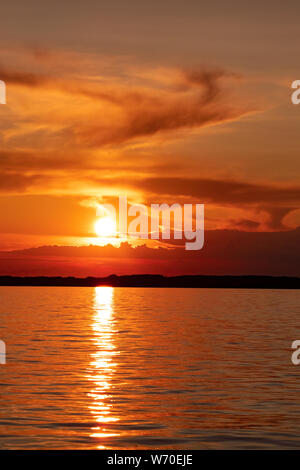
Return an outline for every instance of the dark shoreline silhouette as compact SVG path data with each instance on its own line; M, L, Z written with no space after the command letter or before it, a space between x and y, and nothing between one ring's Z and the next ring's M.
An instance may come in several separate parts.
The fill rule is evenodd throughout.
M112 275L105 277L88 277L84 278L70 277L28 277L0 276L0 286L72 286L77 287L81 286L92 287L101 286L124 287L148 287L207 288L245 288L249 289L253 288L258 289L300 289L300 277L270 276L236 276L188 275L167 277L162 275L155 275L147 274L145 275L121 275L123 276Z

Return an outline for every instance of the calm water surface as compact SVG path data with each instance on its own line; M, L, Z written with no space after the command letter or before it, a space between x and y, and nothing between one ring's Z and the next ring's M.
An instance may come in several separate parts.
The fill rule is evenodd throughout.
M0 338L7 344L7 364L0 367L0 448L5 449L147 449L296 448L300 448L300 368L291 364L291 342L300 338L300 291L212 289L193 289L37 287L0 287Z

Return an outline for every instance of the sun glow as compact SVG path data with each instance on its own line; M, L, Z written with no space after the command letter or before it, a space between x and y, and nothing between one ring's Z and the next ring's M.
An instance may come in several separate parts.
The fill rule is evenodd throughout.
M91 401L88 407L95 425L91 427L91 432L90 437L96 438L99 442L104 439L115 436L119 436L120 432L111 432L114 430L106 426L121 420L114 409L112 392L115 387L115 376L118 365L118 356L119 352L116 345L116 336L114 314L114 287L103 286L94 288L94 303L92 324L91 325L93 334L92 339L95 348L91 355L90 369L87 378L92 383L92 387L88 395ZM106 448L106 446L99 445L99 448Z
M104 217L100 218L96 221L94 226L95 232L99 237L112 237L116 236L116 222L112 219L114 218L107 217Z

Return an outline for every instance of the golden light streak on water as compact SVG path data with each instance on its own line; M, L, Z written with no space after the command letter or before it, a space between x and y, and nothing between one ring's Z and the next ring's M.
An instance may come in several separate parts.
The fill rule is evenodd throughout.
M100 439L111 437L118 436L119 434L102 427L101 425L114 422L119 421L119 418L111 415L112 408L110 392L112 388L112 384L111 380L118 364L113 360L117 353L114 343L113 298L114 287L96 287L94 294L94 311L92 319L92 329L94 333L92 340L96 347L96 351L91 355L92 359L90 363L93 372L89 377L93 383L93 387L88 395L92 398L92 402L89 408L90 412L93 416L93 419L101 426L92 427L92 431L98 430L90 434L90 437Z

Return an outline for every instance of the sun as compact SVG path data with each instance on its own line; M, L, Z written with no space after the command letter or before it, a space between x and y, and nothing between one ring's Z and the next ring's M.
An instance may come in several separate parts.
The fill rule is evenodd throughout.
M95 233L100 237L109 237L116 236L116 223L114 219L109 217L102 217L97 220L94 225Z

